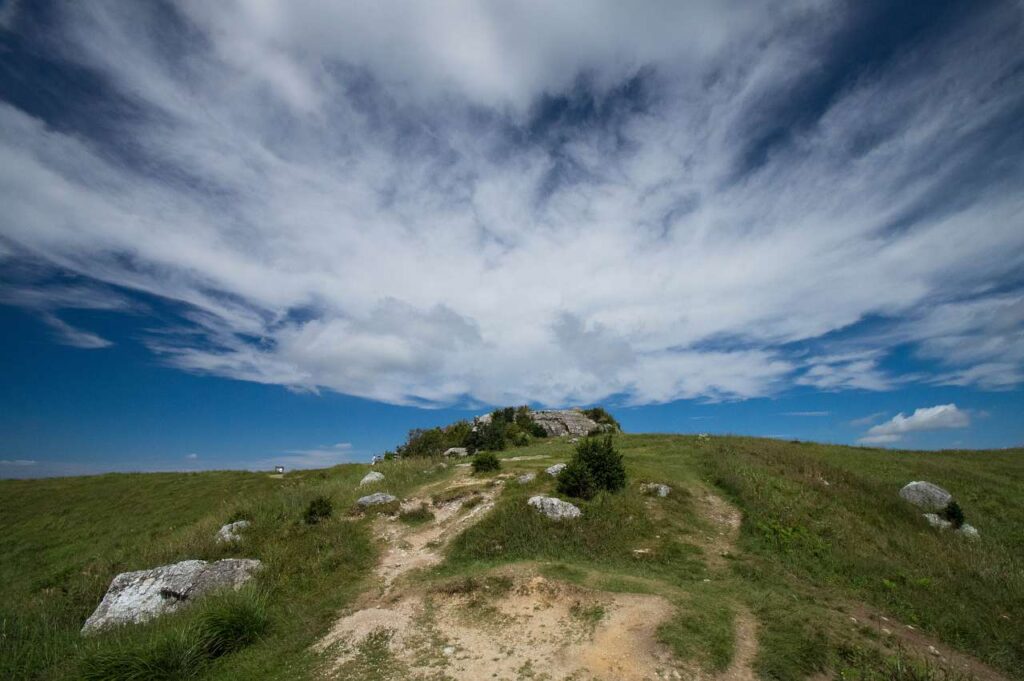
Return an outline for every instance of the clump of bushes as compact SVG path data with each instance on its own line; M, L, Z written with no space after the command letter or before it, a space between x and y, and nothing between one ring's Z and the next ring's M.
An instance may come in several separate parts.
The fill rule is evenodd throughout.
M600 425L605 427L605 430L621 431L621 425L608 411L601 407L595 407L583 410L583 414Z
M474 456L472 462L474 473L490 472L499 470L501 467L500 461L494 452L487 451L479 451Z
M579 443L572 459L559 475L557 488L560 493L577 498L589 499L602 490L613 492L623 489L626 484L626 474L621 453L615 449L611 435L601 438L586 438Z
M304 522L310 525L314 525L325 519L330 518L333 512L333 506L330 500L323 496L318 496L311 501L303 515Z

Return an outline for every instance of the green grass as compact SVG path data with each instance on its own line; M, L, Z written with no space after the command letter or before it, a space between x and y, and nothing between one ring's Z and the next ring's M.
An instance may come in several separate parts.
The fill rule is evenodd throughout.
M572 455L567 439L548 439L502 454L502 468L514 474L537 471L534 483L504 485L493 510L450 543L444 564L419 577L435 590L490 598L512 583L491 569L518 562L554 578L599 590L659 594L676 606L676 614L661 627L658 636L680 656L713 671L726 668L735 653L733 614L745 608L758 620L757 672L766 680L791 681L828 671L844 679L918 681L959 680L850 624L847 607L860 601L909 623L1019 680L1024 676L1024 452L899 452L736 437L615 436L629 473L627 489L579 503L585 514L579 520L557 524L525 509L528 496L555 491L543 469ZM6 522L0 545L0 678L25 679L316 679L318 659L308 651L344 606L363 590L379 550L369 530L370 517L348 515L366 466L344 466L275 477L251 473L149 474L0 482L0 515ZM211 559L254 556L266 564L252 588L214 598L155 622L84 639L77 633L116 573L192 558ZM982 538L973 543L932 529L896 495L903 483L927 479L951 490ZM708 489L730 500L744 515L737 548L718 568L708 565L699 546L711 529L696 511ZM400 679L407 673L388 653L386 630L364 642L339 678ZM383 463L386 482L372 487L403 497L420 486L454 474L428 461ZM252 521L240 546L219 545L213 539L220 524L242 518ZM311 500L322 494L337 512L312 526L302 521ZM435 504L473 495L494 481L436 494ZM644 496L640 482L662 482L673 487L668 498ZM430 508L403 514L405 523L424 523ZM577 616L596 625L601 619L584 607Z
M127 678L140 663L152 678L160 678L155 666L165 670L169 678L241 679L308 678L316 663L308 647L329 625L339 609L360 592L376 560L377 548L365 520L352 521L336 515L311 526L302 517L312 499L324 495L337 508L349 508L360 494L356 487L367 467L352 465L323 470L289 473L281 479L258 473L218 472L187 474L116 474L92 477L0 482L0 516L6 520L0 543L0 679L60 679L80 677L90 669L114 669L121 659L125 672L103 672L114 678ZM210 656L203 640L216 611L204 605L141 627L84 638L78 632L118 572L148 568L190 558L213 560L228 557L258 557L265 565L255 582L271 634L240 646L220 644L232 650ZM428 460L381 465L388 490L397 495L444 475ZM213 537L222 523L241 518L253 521L239 546L217 544Z

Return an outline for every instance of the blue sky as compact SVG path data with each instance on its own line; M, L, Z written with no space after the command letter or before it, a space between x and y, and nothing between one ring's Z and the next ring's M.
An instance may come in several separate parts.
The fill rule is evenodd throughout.
M409 428L446 423L503 404L607 404L630 431L742 433L896 447L1000 447L1024 444L1024 52L1024 9L1017 2L616 3L395 3L384 6L299 1L0 3L0 477L101 471L321 465L366 458L398 443Z

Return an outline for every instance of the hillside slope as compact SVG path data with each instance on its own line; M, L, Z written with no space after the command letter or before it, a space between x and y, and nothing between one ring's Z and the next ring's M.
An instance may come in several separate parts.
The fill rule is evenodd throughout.
M1024 678L1024 505L1024 452L896 452L747 438L620 434L615 440L624 454L631 482L624 492L585 502L581 521L562 526L525 511L525 498L554 487L543 474L525 485L510 479L487 488L495 506L419 545L437 554L395 580L395 598L431 604L440 638L412 657L371 636L340 664L337 650L315 645L347 614L357 613L382 586L374 572L381 554L416 545L399 520L347 517L366 466L350 465L277 477L253 473L150 474L0 482L0 514L7 530L0 538L0 678L76 679L122 657L146 659L171 678L462 678L459 668L472 668L471 650L444 657L469 623L478 631L494 631L491 617L540 594L576 626L581 646L628 622L629 604L642 602L664 614L645 642L654 655L669 655L650 671L730 678L801 679L823 674L855 678L927 678L945 667L954 678ZM192 667L170 663L202 614L200 606L154 624L83 640L77 632L116 573L189 558L213 559L232 556L261 558L268 567L246 595L268 624L247 646ZM924 478L952 490L983 537L972 543L932 529L895 495L903 483ZM386 489L401 497L449 491L467 472L426 459L381 463ZM552 439L502 454L504 474L540 470L571 455L569 441ZM254 520L244 544L233 549L212 541L218 526L240 516ZM319 494L333 501L335 516L314 526L300 521L307 504ZM666 482L674 491L664 499L643 495L641 481ZM546 670L520 664L508 678L542 678ZM476 640L489 651L493 633ZM473 511L454 507L455 519Z

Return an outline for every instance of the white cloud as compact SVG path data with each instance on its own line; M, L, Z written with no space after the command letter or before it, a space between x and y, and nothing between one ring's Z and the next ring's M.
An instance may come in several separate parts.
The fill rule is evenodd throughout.
M0 460L0 466L13 466L18 467L35 466L38 462L34 460L20 459L14 460Z
M196 453L190 453L185 456L186 459L191 460L197 460L200 456Z
M629 404L765 396L797 383L825 390L885 390L901 383L882 367L891 344L912 341L942 368L930 381L1004 388L1024 382L1019 294L993 292L996 284L1024 267L1024 201L1019 164L1009 159L1002 177L944 210L927 210L985 150L982 131L1018 109L1019 21L1002 10L978 13L936 45L925 46L837 93L822 117L737 180L737 167L767 101L816 69L815 54L840 28L846 12L814 2L777 4L776 11L743 3L390 4L237 1L180 3L186 33L148 3L112 2L62 4L53 47L61 57L97 72L136 113L115 119L116 145L43 122L0 102L0 249L5 264L27 253L67 272L187 305L187 325L149 336L148 345L169 363L186 370L310 390L326 389L402 404L595 402L614 395ZM791 344L809 344L875 315L902 320L876 347L792 353ZM577 109L598 115L566 125L536 115L544 97L562 95L590 83ZM86 331L59 328L67 342L98 348L108 341ZM613 95L639 74L643 105ZM988 313L953 313L971 304Z
M331 445L321 445L308 449L289 450L274 458L269 458L255 463L251 468L260 469L268 469L276 465L282 465L289 469L325 468L339 464L354 461L357 454L351 443L344 442Z
M869 429L864 437L857 441L864 444L887 444L899 441L907 434L917 432L947 429L966 428L970 423L970 416L966 411L960 410L954 403L924 408L918 408L909 416L899 413L890 420Z
M792 411L790 412L784 412L780 415L786 416L803 417L823 417L828 416L832 413L829 411Z

